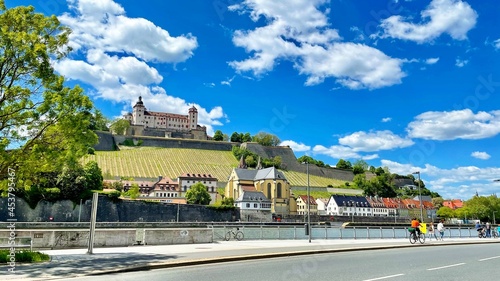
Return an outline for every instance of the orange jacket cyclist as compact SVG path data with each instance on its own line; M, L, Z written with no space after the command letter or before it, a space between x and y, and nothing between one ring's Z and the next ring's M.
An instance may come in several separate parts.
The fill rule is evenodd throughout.
M418 235L420 235L420 222L415 218L413 218L411 222L411 227L414 228Z

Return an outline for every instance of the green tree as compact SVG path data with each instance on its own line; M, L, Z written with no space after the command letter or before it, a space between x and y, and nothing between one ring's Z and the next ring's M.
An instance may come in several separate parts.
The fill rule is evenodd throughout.
M245 159L245 163L246 163L248 167L256 167L257 163L257 162L252 155L248 155Z
M229 206L234 207L234 199L231 197L227 197L229 198L223 198L221 201L221 206Z
M65 57L70 49L67 45L70 31L67 27L61 26L55 15L50 17L34 12L33 6L23 6L7 9L4 1L0 0L0 83L0 175L6 175L7 167L16 168L17 187L21 189L31 189L34 176L53 171L61 171L63 166L76 166L80 158L88 152L88 148L97 143L97 137L90 129L90 116L93 106L89 98L84 95L80 87L69 88L64 86L64 78L55 73L50 63Z
M96 161L89 161L84 167L84 172L87 184L88 189L95 190L102 190L103 188L103 179L102 172L98 165Z
M230 141L233 142L241 143L242 142L240 134L236 132L233 132L233 133L230 138Z
M444 199L441 197L433 197L432 200L433 205L438 209L442 207L443 205Z
M212 139L215 141L223 141L224 139L224 135L221 130L217 130L217 132L216 130Z
M341 159L337 162L336 167L336 168L341 169L352 169L352 164L350 162L343 159Z
M73 167L65 166L59 174L56 181L57 186L60 190L61 194L61 199L67 199L75 201L83 194L87 191L88 186L87 181L84 170L81 166L77 167Z
M131 199L135 199L140 196L140 189L138 184L137 183L133 183L130 188L125 194L125 196L127 196L131 198Z
M253 141L258 143L263 146L276 146L280 144L281 143L280 139L276 136L272 134L264 132L259 132L258 134L253 137Z
M296 160L300 163L305 163L314 164L316 162L312 157L305 155L304 155L300 157Z
M436 214L438 216L442 218L446 218L446 219L455 217L455 215L454 210L446 206L444 206L439 209Z
M252 135L251 137L250 133L246 132L248 133L242 134L240 134L241 143L242 142L251 142L252 140Z
M90 124L89 129L92 130L105 131L109 131L108 123L110 122L102 113L99 109L95 109L93 114L91 114L90 119Z
M211 198L207 190L206 186L199 182L190 187L190 188L186 193L185 198L186 196L187 203L192 204L208 205L210 203L211 199Z
M117 119L110 125L110 129L116 134L120 135L124 135L130 126L130 122L128 120L122 119Z

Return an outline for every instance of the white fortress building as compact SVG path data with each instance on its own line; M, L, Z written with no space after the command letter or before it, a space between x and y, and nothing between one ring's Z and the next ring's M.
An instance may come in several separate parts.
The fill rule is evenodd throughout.
M133 107L133 112L125 115L124 119L128 120L131 124L131 129L126 133L129 135L148 135L159 136L158 132L160 131L165 132L164 137L175 137L175 133L186 133L192 136L181 136L184 138L207 139L206 134L206 127L198 125L198 112L195 106L189 108L188 115L160 112L148 111L144 105L141 95L139 99Z

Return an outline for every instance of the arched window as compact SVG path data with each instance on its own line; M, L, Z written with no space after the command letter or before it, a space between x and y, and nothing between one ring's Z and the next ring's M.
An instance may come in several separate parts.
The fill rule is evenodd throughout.
M277 186L277 198L282 198L282 187L281 183L278 183Z
M268 183L267 186L267 198L270 199L271 199L272 196L271 191L271 183Z

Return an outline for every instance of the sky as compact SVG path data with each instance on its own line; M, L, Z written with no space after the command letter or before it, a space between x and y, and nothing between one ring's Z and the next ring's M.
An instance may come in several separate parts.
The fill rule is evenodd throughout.
M114 120L130 110L141 95L147 110L184 114L194 105L199 111L199 123L206 126L210 136L218 129L229 136L234 132L256 134L263 131L278 136L282 143L291 147L297 156L308 155L334 167L340 158L354 163L363 160L376 167L387 167L391 173L406 175L418 171L427 188L438 193L446 199L469 199L476 194L487 196L500 192L500 161L500 51L499 6L495 0L379 0L290 0L286 1L248 0L139 1L127 0L5 0L7 7L32 4L37 12L57 16L62 24L73 29L70 41L73 50L65 60L52 62L56 71L66 77L68 85L80 85L107 117Z

